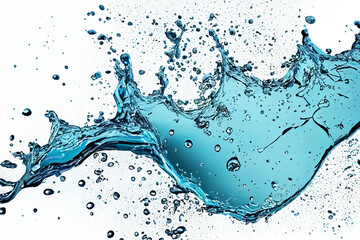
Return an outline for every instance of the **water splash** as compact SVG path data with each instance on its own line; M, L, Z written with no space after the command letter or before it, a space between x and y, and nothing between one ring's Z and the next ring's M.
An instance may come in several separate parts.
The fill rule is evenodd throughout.
M30 150L28 154L17 152L13 156L20 158L26 167L24 175L16 182L0 179L0 185L14 188L10 191L0 195L0 203L10 202L23 188L38 186L46 178L53 175L59 176L63 172L80 165L89 155L102 150L113 150L128 151L151 158L177 182L176 192L192 192L202 200L210 212L228 214L240 220L254 223L261 217L271 216L296 198L310 183L325 158L336 145L359 129L360 93L360 35L357 34L352 49L333 56L324 53L312 43L306 30L303 31L303 44L298 46L298 51L295 57L287 63L290 68L283 78L262 81L254 76L247 76L248 67L237 67L212 29L208 34L212 36L222 57L215 72L204 78L204 82L218 82L220 87L206 98L203 93L196 102L197 108L190 110L184 110L173 101L172 97L164 94L168 81L163 66L157 75L160 83L160 89L147 96L142 95L134 80L131 60L129 54L122 54L114 67L119 83L114 93L117 110L116 116L112 119L105 121L101 115L94 125L81 127L71 125L58 117L54 111L48 111L45 115L51 123L51 132L48 144L41 146L33 142L29 144ZM166 35L175 45L167 54L170 62L180 55L179 45L185 26L178 22L181 34L178 38L171 29ZM85 181L81 180L78 186L85 186ZM89 30L88 34L95 34L93 30Z

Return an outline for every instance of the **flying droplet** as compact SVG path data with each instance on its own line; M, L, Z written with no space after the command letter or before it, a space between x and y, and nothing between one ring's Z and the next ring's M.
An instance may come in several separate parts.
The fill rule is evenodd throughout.
M113 234L115 233L111 230L107 232L107 237L109 238L113 238L115 234Z
M46 196L54 194L54 191L51 189L46 189L43 191L44 195L48 195Z
M0 215L5 215L6 213L6 208L4 207L0 207Z
M88 202L86 206L86 208L90 210L94 208L95 204L92 202Z
M90 35L92 35L96 34L96 31L95 30L89 30L86 32Z
M149 215L150 213L151 212L147 209L144 209L143 211L144 215Z
M17 167L17 164L15 163L10 162L9 160L6 160L4 161L0 164L2 167L7 168L13 169Z
M316 20L315 17L311 16L307 16L306 18L305 16L305 21L309 24L314 24Z
M101 153L102 157L100 160L103 162L106 162L107 161L108 155L105 153Z
M80 187L84 187L86 183L84 180L80 180L78 183L78 184Z
M51 77L55 80L59 80L60 78L61 77L57 74L55 74Z
M118 200L120 198L120 194L118 192L114 192L113 194L113 198L116 200Z
M177 234L181 234L185 232L186 230L187 229L183 226L178 227L175 231Z
M27 116L29 116L33 113L32 112L29 108L25 108L22 113L22 115Z

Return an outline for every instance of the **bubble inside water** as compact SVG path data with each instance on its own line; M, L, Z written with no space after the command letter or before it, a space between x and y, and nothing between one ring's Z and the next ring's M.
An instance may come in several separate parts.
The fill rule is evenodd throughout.
M185 143L185 147L187 148L191 148L193 146L193 142L190 140L186 140Z
M240 170L241 165L240 164L239 159L238 161L238 156L237 158L236 156L231 158L227 161L226 166L228 171L233 172Z

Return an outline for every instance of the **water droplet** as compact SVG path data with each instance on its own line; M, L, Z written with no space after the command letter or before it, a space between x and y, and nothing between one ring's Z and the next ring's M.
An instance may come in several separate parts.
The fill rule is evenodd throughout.
M215 145L214 149L217 153L218 152L221 150L221 147L218 143L217 145Z
M10 135L10 139L9 137L10 141L12 141L16 138L15 137L14 135Z
M360 21L354 21L354 25L359 28L360 28Z
M95 30L89 30L86 32L90 35L93 35L97 33Z
M22 113L22 115L27 116L29 116L33 113L32 112L29 108L25 108Z
M86 208L90 210L94 208L95 204L93 202L89 202L86 204Z
M5 168L8 168L13 169L17 167L17 164L13 163L8 160L4 160L6 161L3 161L0 165Z
M193 144L191 140L186 140L185 142L185 146L186 148L190 148L194 145Z
M144 215L149 215L150 213L151 212L147 209L144 209L143 211Z
M60 179L63 183L66 179L66 177L64 176L60 176Z
M169 131L169 135L172 136L174 135L174 130L172 129L170 130Z
M139 70L139 74L141 75L145 74L145 71L143 70Z
M254 20L253 19L249 19L248 22L249 24L253 24Z
M305 21L309 24L314 24L316 20L315 17L311 16L307 16L306 18L305 16Z
M116 200L118 200L120 198L120 194L118 192L114 192L113 194L113 198Z
M94 80L101 78L102 76L100 71L99 71L95 73L91 76L91 79Z
M99 9L102 10L106 9L105 8L103 5L99 5Z
M227 165L227 170L231 172L238 171L240 169L241 165L237 157L234 157L230 158L227 162L226 167Z
M0 215L5 215L6 213L6 208L4 207L0 207Z
M109 238L113 238L115 234L113 234L115 233L111 230L107 232L107 237Z
M61 77L57 74L55 74L51 77L55 80L59 80L60 78Z
M185 232L186 230L187 229L183 226L178 227L175 231L177 234L181 234Z
M151 190L150 193L151 196L155 196L156 195L156 191L155 190Z
M54 194L54 191L51 189L46 189L43 191L44 195L50 195Z
M102 162L106 162L108 157L109 156L105 153L101 153L102 157L101 160Z
M84 180L80 180L78 183L78 184L80 187L84 187L86 183Z

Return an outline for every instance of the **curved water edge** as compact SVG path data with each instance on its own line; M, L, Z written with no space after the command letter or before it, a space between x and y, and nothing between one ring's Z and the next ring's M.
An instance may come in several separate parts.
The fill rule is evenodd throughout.
M197 109L185 110L172 100L171 95L165 95L168 80L163 66L157 75L160 83L160 89L147 96L142 95L134 80L131 60L129 54L121 54L120 61L116 60L114 68L119 81L114 94L117 110L117 116L109 121L100 120L97 124L81 127L70 125L59 118L54 111L48 111L46 115L51 123L51 132L48 144L41 146L36 143L29 143L30 150L28 154L17 152L13 156L20 158L26 167L24 175L16 183L0 179L0 186L14 187L11 191L0 195L0 203L10 202L23 188L39 186L45 178L55 175L59 176L63 172L79 165L89 156L97 151L110 150L128 151L151 158L176 181L177 186L171 189L173 193L192 192L202 200L209 212L227 214L239 220L256 223L260 218L270 216L284 207L298 196L310 183L326 157L339 143L353 134L360 125L360 34L356 34L352 49L333 56L323 53L310 39L307 30L303 30L303 44L298 46L296 57L287 63L289 69L283 78L263 81L253 76L248 76L249 66L237 67L214 31L210 29L209 34L214 40L222 58L213 74L203 79L201 95L196 101ZM165 34L175 46L167 53L170 62L180 57L179 45L186 28L178 20L177 24L181 31L179 38L172 31ZM220 86L216 91L211 91L217 82ZM212 92L205 97L207 90Z

